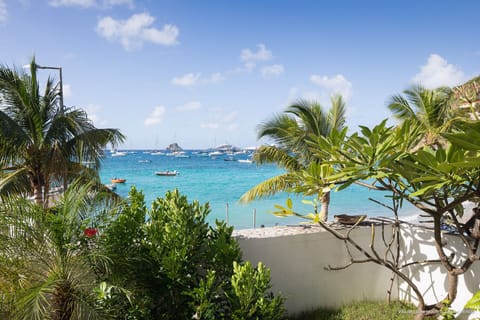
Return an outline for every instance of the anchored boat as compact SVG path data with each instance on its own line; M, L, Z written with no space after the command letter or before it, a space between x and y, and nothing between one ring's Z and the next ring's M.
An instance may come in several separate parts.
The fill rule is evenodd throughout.
M168 171L169 170L165 171L161 171L155 172L156 175L163 176L175 176L179 173L175 170L173 171Z

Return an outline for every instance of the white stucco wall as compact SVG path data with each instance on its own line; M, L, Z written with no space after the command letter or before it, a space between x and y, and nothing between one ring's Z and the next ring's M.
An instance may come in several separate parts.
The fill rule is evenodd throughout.
M322 307L338 307L351 301L364 299L377 300L385 300L390 283L391 273L386 268L370 263L356 264L344 270L336 271L328 271L323 268L329 265L334 266L346 265L349 261L343 241L338 240L324 230L315 233L265 238L237 238L243 253L243 258L255 264L260 260L271 269L272 292L280 292L287 299L285 305L290 315L306 310ZM355 238L363 245L369 246L370 238L370 228L362 228L354 233ZM397 290L393 291L393 299L397 298Z
M430 304L445 299L447 290L447 276L446 271L440 263L424 266L419 266L411 267L405 270L415 281L424 295L425 303ZM410 225L402 225L402 239L404 252L406 253L404 260L409 259L409 261L430 259L434 260L438 259L438 255L433 243L433 231ZM480 290L480 262L475 262L465 274L459 276L457 297L451 307L460 314L458 319L464 319L475 316L468 310L463 310L463 307L472 296L476 292ZM444 235L445 242L444 245L446 255L455 254L453 262L455 266L459 266L466 260L464 244L458 236L450 235ZM416 303L417 299L405 283L399 282L399 297ZM475 317L480 319L480 315L476 314Z
M256 238L238 236L237 239L242 250L244 259L256 264L259 260L271 269L272 292L280 292L286 299L285 306L290 314L320 307L338 307L349 302L368 299L372 300L385 301L392 273L384 267L371 263L356 264L339 271L328 271L323 268L329 265L340 266L348 263L348 257L344 243L325 231L320 231L315 233ZM403 261L407 261L438 258L436 251L432 244L433 232L408 225L402 225L401 244L403 252ZM427 304L435 302L446 296L446 273L442 266L439 264L428 267L411 267L404 270L410 274L424 296ZM463 306L473 293L480 289L480 262L477 262L466 275L460 276L457 297L452 308L461 312ZM415 296L404 282L400 281L394 285L392 297L416 302ZM354 239L368 249L371 237L371 228L362 227L352 233ZM446 246L457 252L462 252L461 243L457 237L449 235ZM381 239L381 229L377 226L375 247L381 256L384 249ZM350 246L357 257L364 258L357 251ZM464 311L465 315L471 314Z

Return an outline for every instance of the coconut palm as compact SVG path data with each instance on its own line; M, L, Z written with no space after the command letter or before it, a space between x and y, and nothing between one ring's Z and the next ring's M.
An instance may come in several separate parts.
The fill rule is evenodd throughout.
M400 95L392 96L388 104L388 108L393 112L394 116L402 122L408 119L415 125L419 127L424 135L423 139L415 149L427 145L435 148L446 142L440 134L444 132L448 132L453 126L457 119L455 110L451 106L451 100L452 90L447 87L441 87L433 90L427 89L421 86L414 86L404 91L404 96Z
M46 209L23 198L13 196L1 203L0 209L0 295L9 305L0 310L7 313L11 319L46 319L59 320L82 319L105 319L105 315L99 307L95 288L99 287L101 276L107 273L108 260L96 253L95 239L102 216L97 208L109 208L108 202L100 201L102 194L90 192L93 184L72 183L53 209Z
M60 91L55 88L53 79L48 78L42 95L37 78L37 66L33 57L30 67L30 74L4 66L0 67L0 195L16 193L33 195L37 203L47 204L50 187L55 184L66 187L68 183L79 176L99 181L98 176L98 170L104 147L109 143L116 144L124 140L124 136L116 129L97 129L89 119L85 111L60 105ZM83 164L88 163L88 167Z
M327 136L334 130L340 130L344 127L346 109L344 100L339 94L331 98L332 106L327 113L317 101L301 100L287 107L284 113L279 114L259 125L258 138L270 138L275 145L261 146L254 155L254 161L260 164L269 163L276 163L287 172L262 182L248 191L241 197L240 201L245 202L274 195L279 192L290 191L295 191L295 187L301 185L304 175L300 172L307 172L313 168L312 164L320 164L321 160L311 152L307 142L311 136ZM320 214L320 220L328 220L328 207L330 199L330 191L325 185L317 188L318 196L321 200L322 208Z

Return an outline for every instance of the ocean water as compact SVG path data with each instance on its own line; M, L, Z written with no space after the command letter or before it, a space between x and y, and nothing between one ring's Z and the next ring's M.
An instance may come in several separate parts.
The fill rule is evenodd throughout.
M275 209L274 204L284 205L287 198L291 197L294 202L294 209L302 214L312 212L312 207L301 203L302 197L286 194L279 194L267 199L257 200L247 204L241 204L237 201L245 192L257 184L283 172L275 165L260 165L236 161L240 159L247 159L249 154L235 155L233 161L225 161L227 156L210 157L195 151L186 151L186 157L179 157L164 155L155 155L148 151L136 150L126 150L127 156L113 156L108 152L103 160L100 175L103 183L110 184L113 177L126 178L126 183L117 184L116 192L123 197L127 196L132 185L143 191L148 207L155 198L164 196L167 191L177 188L181 193L187 196L189 201L198 200L202 203L210 203L211 212L207 220L213 224L216 219L227 220L227 205L228 207L228 223L238 229L266 226L299 224L308 221L295 217L278 217L272 214ZM369 197L391 204L379 191L370 191L366 188L355 185L338 192L332 192L329 210L329 219L333 219L334 214L365 214L370 217L379 216L392 216L391 211L369 200ZM178 176L157 176L156 171L178 171ZM415 213L415 208L408 206L399 213L403 216L409 216Z

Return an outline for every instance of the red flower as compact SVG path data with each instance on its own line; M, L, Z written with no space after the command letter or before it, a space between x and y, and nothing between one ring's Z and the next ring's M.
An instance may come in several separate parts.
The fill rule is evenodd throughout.
M88 237L92 237L96 236L96 235L98 232L99 231L95 228L91 227L84 229L84 235Z

